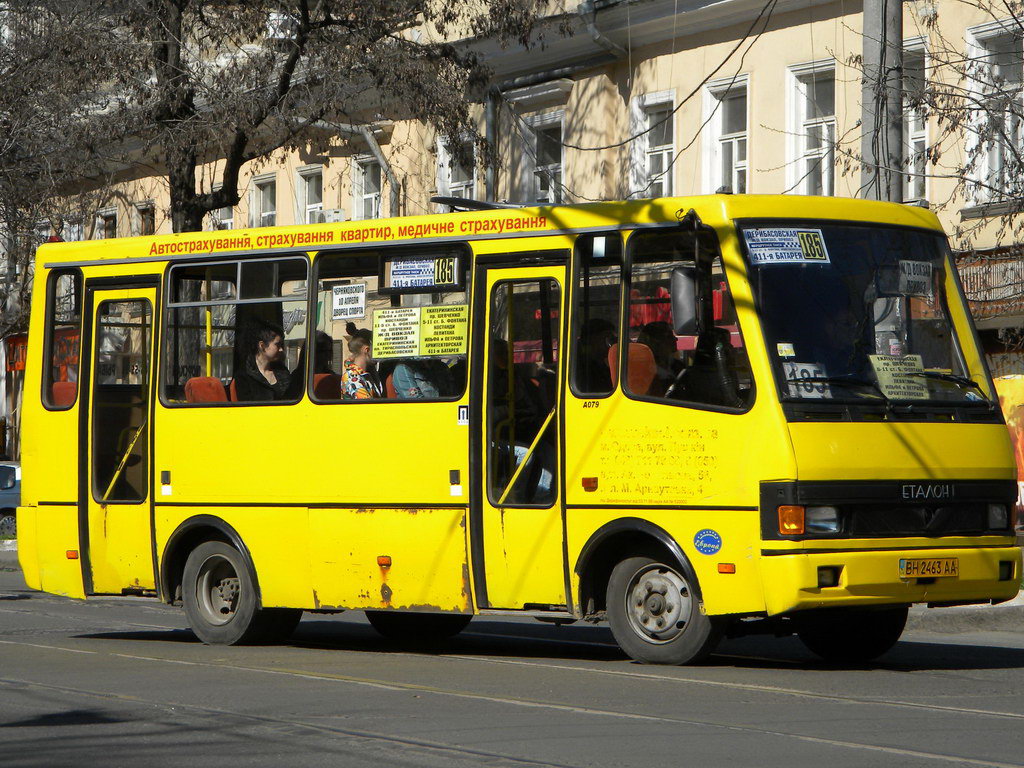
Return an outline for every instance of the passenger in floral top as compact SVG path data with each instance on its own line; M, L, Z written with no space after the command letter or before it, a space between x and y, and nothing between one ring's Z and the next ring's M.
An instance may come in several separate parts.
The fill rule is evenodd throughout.
M352 356L344 362L341 385L343 399L357 400L383 397L383 389L372 359L371 332L364 329L357 330L351 322L347 328L350 334L348 348Z

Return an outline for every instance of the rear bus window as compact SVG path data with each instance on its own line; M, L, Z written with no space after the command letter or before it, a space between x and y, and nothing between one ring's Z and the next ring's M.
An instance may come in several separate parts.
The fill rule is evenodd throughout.
M77 270L52 271L48 279L47 295L45 344L42 399L45 406L52 409L69 409L77 401L81 326L82 284L81 273Z
M427 249L395 249L320 257L317 268L317 308L311 388L314 401L403 400L437 401L460 398L466 389L469 315L467 287L470 258L466 248L445 246Z
M176 266L170 272L163 392L167 404L276 403L299 401L305 388L305 341L307 333L308 262L301 257Z

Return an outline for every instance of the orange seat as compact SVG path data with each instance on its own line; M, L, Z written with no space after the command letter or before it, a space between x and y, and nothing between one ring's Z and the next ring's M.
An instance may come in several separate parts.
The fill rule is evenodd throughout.
M238 400L236 382L233 378L228 388L228 400L232 402L237 402Z
M77 382L58 381L53 383L51 389L51 399L53 407L66 408L72 406L76 400L77 392Z
M647 345L636 342L630 342L627 351L627 388L630 393L648 395L656 374L656 365L652 350ZM618 383L619 346L617 342L611 346L608 353L609 368L613 386Z
M320 374L314 374L313 383L313 394L319 400L341 400L341 377L336 374L322 373Z
M187 380L185 384L185 397L187 403L206 403L227 402L227 394L223 384L217 377L194 377Z
M393 381L393 375L388 375L385 380L385 384L386 396L389 399L397 399L398 397Z

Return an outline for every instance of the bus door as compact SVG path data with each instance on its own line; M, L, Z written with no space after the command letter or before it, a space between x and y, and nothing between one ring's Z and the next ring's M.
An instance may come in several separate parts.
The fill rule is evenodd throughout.
M485 291L486 310L475 314L484 327L475 329L474 337L483 340L482 371L476 378L480 395L475 448L479 473L473 481L480 485L473 497L480 511L475 517L477 546L474 550L479 601L482 607L514 609L566 605L563 508L561 473L562 388L564 379L563 327L567 268L563 266L540 266L528 268L487 268L479 284Z
M109 289L91 288L88 293L90 355L89 378L82 392L87 398L88 425L86 435L88 450L82 452L80 510L85 510L87 534L83 536L83 567L87 580L86 593L119 594L126 590L155 589L151 517L151 472L150 468L154 326L156 286Z

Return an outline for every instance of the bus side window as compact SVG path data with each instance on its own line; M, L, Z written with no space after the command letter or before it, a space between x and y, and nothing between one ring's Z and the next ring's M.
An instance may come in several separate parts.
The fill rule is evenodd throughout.
M609 395L614 389L608 354L615 354L620 321L622 268L622 244L620 234L608 235L583 235L576 240L575 250L577 269L577 287L574 305L571 390L578 395L588 397Z
M297 402L304 391L306 360L304 350L306 335L308 264L304 258L294 257L171 267L163 387L165 403L191 404Z
M695 262L695 246L693 233L639 233L630 240L630 275L628 287L629 300L627 317L629 348L625 360L624 386L632 395L694 404L735 408L748 408L752 397L752 379L748 357L737 321L735 309L714 235L702 233L700 237L701 264L710 267L710 285L704 287L710 294L713 323L698 334L680 336L675 334L670 293L672 272L677 267L692 267Z
M49 276L47 292L46 325L42 397L44 405L49 408L64 410L72 407L77 400L81 327L82 283L81 273L77 270L53 271Z
M467 286L469 253L460 247L442 247L390 249L354 254L331 254L318 257L316 271L317 310L311 398L317 402L368 400L409 400L432 401L457 399L464 393L467 379L468 303Z

